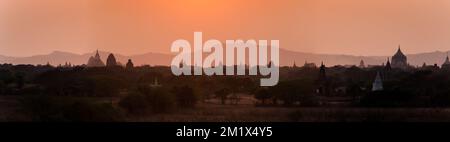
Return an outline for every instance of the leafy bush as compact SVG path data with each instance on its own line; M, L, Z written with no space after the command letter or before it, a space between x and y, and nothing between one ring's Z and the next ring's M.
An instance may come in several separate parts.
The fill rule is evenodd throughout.
M278 85L273 87L269 89L269 92L277 99L281 100L285 106L293 106L297 104L299 104L305 106L313 106L318 105L318 99L312 94L314 94L313 89L314 91L313 81L304 79L300 80L293 80L280 82Z
M186 86L180 88L176 87L173 89L176 96L177 104L180 107L188 107L190 108L195 107L196 104L198 100L198 98L194 92L193 88Z
M175 96L174 98L173 94L169 93L166 91L162 89L155 89L149 94L147 94L147 101L149 102L153 112L156 113L164 113L173 111L176 105L175 100Z
M261 101L262 105L266 105L266 102L267 100L272 98L273 96L269 91L268 89L262 88L263 89L258 89L255 94L255 98Z
M216 96L216 97L220 98L221 102L222 105L226 104L226 100L227 100L230 93L229 89L225 88L223 88L215 92Z
M173 110L175 106L175 99L173 95L162 89L142 88L140 88L131 94L122 99L119 103L120 106L125 109L129 113L135 115L142 115L150 113L164 113L169 112Z
M88 121L103 122L107 122L120 121L122 117L122 115L121 111L113 107L111 104L107 103L98 104L86 101L78 101L74 103L68 106L67 105L63 114L67 119L68 117L70 121Z
M121 107L128 111L128 113L133 114L146 114L150 112L151 110L150 104L147 101L145 96L139 93L134 93L122 99L119 104Z

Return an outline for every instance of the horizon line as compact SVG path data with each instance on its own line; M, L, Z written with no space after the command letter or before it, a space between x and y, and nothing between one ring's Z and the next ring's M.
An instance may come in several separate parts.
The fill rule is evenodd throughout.
M358 55L352 54L338 53L332 54L334 53L313 52L306 52L298 51L282 48L280 48L280 50L284 50L289 52L302 53L308 54L325 55L330 55L347 56L366 57L387 57L391 56L396 53L394 51L392 55ZM1 54L0 55L1 56L12 58L24 58L38 56L42 56L49 55L56 52L60 52L65 53L79 55L79 56L87 54L94 53L94 55L97 50L96 50L90 51L92 52L77 53L69 51L57 50L55 50L48 53L41 53L33 55L19 56L13 56ZM173 53L167 52L168 53L162 52L154 52L150 51L142 53L131 54L115 53L110 51L102 50L98 50L100 52L106 53L110 53L125 56L135 56L142 55L150 53L159 54L170 55ZM405 55L412 55L423 54L439 52L442 53L446 53L450 52L450 49L446 51L437 50L433 51L422 52L412 53L405 53Z

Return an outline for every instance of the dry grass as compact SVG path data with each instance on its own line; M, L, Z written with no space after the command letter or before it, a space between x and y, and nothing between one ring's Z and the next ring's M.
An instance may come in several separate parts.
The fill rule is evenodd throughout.
M167 114L159 114L151 115L143 117L134 117L128 120L130 121L147 122L272 122L276 122L289 121L288 114L293 112L295 110L287 108L283 108L255 107L251 105L229 105L207 104L202 104L193 109L189 109L177 110L174 112ZM280 116L281 113L284 116Z
M139 122L450 122L450 109L417 108L397 108L393 109L379 108L374 109L366 108L291 108L269 107L255 107L246 105L228 106L208 104L200 106L196 109L182 110L168 114L163 114L151 115L143 117L134 117L129 119L128 121Z
M173 112L164 114L151 114L144 116L139 116L127 117L125 121L134 122L450 122L450 108L328 108L309 108L287 107L255 107L250 101L237 105L221 105L212 100L211 102L200 104L195 108L187 109L178 109ZM0 122L11 121L29 121L20 111L20 106L19 97L11 96L0 96ZM111 101L111 99L105 99L102 101Z
M20 106L19 97L13 96L1 96L0 99L0 122L11 121L22 121L26 120L25 116L22 114L19 106Z
M291 121L310 122L450 122L450 109L444 108L302 108L290 114Z

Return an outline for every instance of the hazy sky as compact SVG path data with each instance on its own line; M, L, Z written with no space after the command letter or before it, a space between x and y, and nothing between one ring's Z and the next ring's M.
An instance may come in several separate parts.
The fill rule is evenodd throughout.
M148 52L159 52L168 53L172 42L180 38L192 40L194 31L202 31L205 39L214 38L221 40L232 39L280 39L280 47L291 50L305 52L362 55L390 55L394 53L398 44L402 45L404 51L408 53L429 52L439 50L450 50L450 0L0 0L0 55L19 56L26 56L38 54L46 54L56 50L78 53L90 52L96 49L121 53L127 55Z

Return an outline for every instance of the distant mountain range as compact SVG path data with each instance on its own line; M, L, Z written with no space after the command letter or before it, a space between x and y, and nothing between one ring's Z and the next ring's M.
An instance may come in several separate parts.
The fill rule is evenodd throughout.
M0 63L25 64L30 64L37 65L39 64L44 65L48 63L52 65L60 65L58 64L64 65L65 63L69 63L74 65L78 65L87 64L89 58L95 55L95 52L88 53L82 54L78 54L67 52L57 51L52 52L52 53L44 55L36 55L28 57L16 57L0 56ZM135 55L131 56L127 56L119 54L114 54L117 61L123 64L127 63L128 59L132 59L135 65L142 65L146 64L153 65L165 65L169 64L173 56L169 54L153 53L147 53L143 54ZM105 62L110 52L99 51L102 60Z
M307 53L291 51L283 49L280 49L280 64L283 66L291 66L295 62L298 66L302 66L306 62L319 64L323 61L327 66L338 65L359 65L360 61L363 59L366 65L380 65L385 62L389 56L358 56L348 55L326 54ZM0 55L0 63L25 64L47 64L47 62L53 65L65 64L67 62L76 65L86 64L90 56L96 55L94 52L83 54L76 54L68 52L56 51L45 55L38 55L27 57L12 57ZM128 59L132 59L135 65L142 65L146 64L151 65L169 65L174 55L159 53L147 53L135 55L127 56L119 54L114 54L117 60L123 64L125 64ZM424 62L430 65L437 63L439 66L444 62L447 52L436 51L436 52L413 54L407 54L408 62L412 65L417 66L421 66ZM109 52L99 51L100 55L103 61L106 61Z

